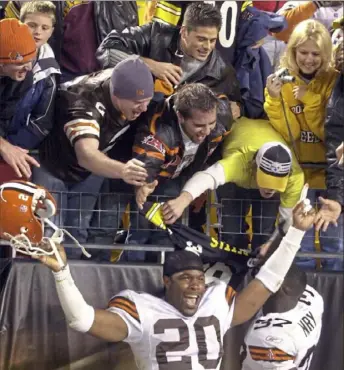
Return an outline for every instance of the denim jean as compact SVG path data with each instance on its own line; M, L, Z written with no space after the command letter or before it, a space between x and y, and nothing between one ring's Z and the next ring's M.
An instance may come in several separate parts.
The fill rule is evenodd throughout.
M126 208L130 201L134 196L133 187L120 180L105 179L101 188L99 196L91 222L91 225L89 231L88 242L90 243L106 245L112 245L118 237L118 231L123 229L122 220ZM111 254L111 250L104 250L98 254L102 261L105 259L110 260Z
M254 189L244 189L239 187L233 183L229 183L222 186L217 189L217 196L219 201L222 205L222 214L219 221L222 225L221 232L221 239L229 244L237 247L247 249L250 242L248 233L247 233L249 226L246 221L245 218L249 211L250 206L252 206L252 238L251 243L252 249L256 249L267 241L274 230L279 206L279 194L269 199L262 198L258 190Z
M326 232L320 231L319 238L321 249L322 252L335 253L343 253L343 215L342 213L337 222L338 228L331 224ZM306 233L301 244L301 252L315 252L315 230L313 228L306 232ZM321 262L323 268L327 270L343 270L343 259L322 259ZM300 267L308 269L314 269L316 266L316 260L313 258L297 258L296 262ZM324 191L319 191L314 189L310 189L307 196L313 206L315 205L319 196L323 195Z
M81 244L86 243L91 219L101 186L105 178L90 174L84 181L77 183L71 183L65 182L54 176L42 165L40 168L33 168L32 181L37 184L44 187L50 191L56 201L57 205L59 211L50 219L56 226L67 229ZM75 248L67 248L66 251L68 258L74 258L79 259L81 256L81 249L76 246ZM53 230L47 230L47 236L52 235Z

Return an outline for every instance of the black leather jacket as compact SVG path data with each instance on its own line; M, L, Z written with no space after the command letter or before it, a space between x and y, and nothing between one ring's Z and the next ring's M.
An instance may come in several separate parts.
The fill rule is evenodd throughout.
M173 102L174 96L172 96L162 102L151 104L148 111L139 118L137 125L137 129L133 151L133 157L145 163L145 167L149 175L148 182L152 182L155 178L164 179L168 179L183 176L190 177L197 171L202 169L209 164L210 158L229 132L230 128L229 123L227 106L228 102L227 98L223 96L219 101L219 105L217 109L217 124L210 134L199 147L195 156L190 163L191 158L184 158L184 143L177 116L173 107Z
M176 65L180 65L180 52L178 48L179 38L179 28L157 22L153 22L139 27L131 27L127 32L119 34L115 29L103 41L97 51L96 56L103 68L114 67L123 53L134 54L162 62L171 63ZM230 65L226 65L216 48L212 54L207 63L194 74L185 81L185 83L199 82L211 87L213 91L219 94L225 94L232 101L241 102L240 87L234 68Z
M344 77L343 73L339 76L333 91L328 106L327 116L325 126L325 136L326 152L328 167L326 171L326 176L327 198L338 201L344 207L343 193L344 195L344 174L343 169L338 166L335 149L344 141Z
M112 30L116 30L121 33L125 28L137 26L138 24L138 14L136 1L94 1L94 17L96 25L97 33L98 44L100 44Z

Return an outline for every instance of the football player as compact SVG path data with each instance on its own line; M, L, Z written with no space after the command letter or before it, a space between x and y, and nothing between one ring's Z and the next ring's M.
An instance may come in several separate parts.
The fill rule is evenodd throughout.
M299 369L305 370L309 369L313 354L320 337L322 324L322 317L324 306L323 298L316 290L307 284L306 274L296 266L292 266L288 272L280 289L267 300L262 309L250 326L246 334L243 346L241 350L242 370L249 370L278 369L282 370Z
M304 201L295 207L293 214L293 225L282 240L278 249L274 252L247 287L237 294L231 287L220 281L216 281L206 286L202 260L198 255L188 251L176 251L167 256L163 269L163 278L165 289L165 297L161 299L148 294L127 290L121 292L111 299L107 310L98 310L87 304L74 282L67 263L63 247L58 247L65 266L61 268L54 257L48 255L36 257L53 271L58 296L70 327L81 332L86 332L112 342L124 341L130 344L135 356L137 364L140 369L200 369L219 369L223 352L223 336L228 329L247 321L253 316L272 294L278 291L289 268L298 250L305 231L311 227L314 221L315 211L304 212Z

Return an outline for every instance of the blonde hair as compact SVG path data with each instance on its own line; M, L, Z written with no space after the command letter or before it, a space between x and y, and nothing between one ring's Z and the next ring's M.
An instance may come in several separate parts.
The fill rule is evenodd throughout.
M293 31L288 41L287 47L281 59L280 67L285 68L298 74L299 72L299 68L296 62L296 49L307 41L310 40L314 41L318 47L322 61L322 63L317 73L327 71L331 68L332 56L332 44L330 34L324 25L315 20L305 20L297 25Z
M32 1L28 2L25 2L22 6L20 10L20 21L24 22L27 15L35 13L41 13L49 15L51 18L53 26L55 25L56 21L56 6L50 1Z

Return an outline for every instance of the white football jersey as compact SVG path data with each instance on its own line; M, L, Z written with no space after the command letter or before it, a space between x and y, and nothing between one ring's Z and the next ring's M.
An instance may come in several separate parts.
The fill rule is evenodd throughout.
M129 343L134 354L137 365L140 370L199 370L203 369L216 370L220 368L221 360L223 353L223 336L230 327L232 321L234 305L234 291L223 282L219 281L210 285L207 289L194 316L186 317L174 307L164 300L145 293L139 293L129 290L123 291L110 300L108 311L119 314L126 323L128 328L128 336L124 341Z
M245 338L244 344L241 350L242 370L258 370L269 369L288 370L297 369L308 370L311 362L314 350L318 342L321 332L323 308L323 299L319 293L308 284L303 294L295 308L283 313L270 313L266 315L259 314L250 326Z

